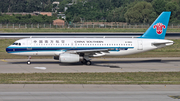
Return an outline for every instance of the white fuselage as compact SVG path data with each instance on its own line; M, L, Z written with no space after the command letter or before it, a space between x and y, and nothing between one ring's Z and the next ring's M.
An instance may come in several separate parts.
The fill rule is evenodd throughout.
M156 39L152 39L132 38L24 38L26 39L21 39L16 41L14 45L9 45L11 46L7 47L6 51L11 54L29 56L58 56L58 55L67 51L86 50L106 49L112 49L108 52L101 52L101 54L92 55L95 56L111 56L126 55L138 53L147 51L163 47L168 46L173 44L173 41L169 40ZM159 44L153 44L155 43L161 43Z

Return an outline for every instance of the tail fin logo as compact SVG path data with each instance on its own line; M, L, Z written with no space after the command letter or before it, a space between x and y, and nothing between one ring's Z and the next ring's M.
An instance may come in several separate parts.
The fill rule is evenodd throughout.
M165 30L166 26L161 23L158 23L152 27L155 29L156 27L156 33L159 35L161 35L163 31L163 27Z

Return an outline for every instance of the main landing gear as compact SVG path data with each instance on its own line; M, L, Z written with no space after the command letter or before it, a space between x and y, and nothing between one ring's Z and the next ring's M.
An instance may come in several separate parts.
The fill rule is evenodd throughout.
M92 64L90 60L82 59L84 60L80 62L83 64L90 65Z
M92 64L88 56L84 56L82 61L81 62L82 64L91 65Z
M89 56L84 54L85 53L80 53L82 54L78 54L82 57L81 59L81 63L87 65L91 65L92 64L90 60L92 59L89 59Z
M86 63L86 65L91 65L92 64L90 60L89 59Z
M31 63L30 58L31 60L31 56L28 57L27 65L30 65Z

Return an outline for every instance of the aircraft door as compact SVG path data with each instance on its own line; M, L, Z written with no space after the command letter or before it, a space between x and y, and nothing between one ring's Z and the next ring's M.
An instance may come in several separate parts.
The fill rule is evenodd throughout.
M32 41L33 40L29 39L27 41L27 50L32 50Z
M143 50L143 41L142 40L138 40L138 50Z

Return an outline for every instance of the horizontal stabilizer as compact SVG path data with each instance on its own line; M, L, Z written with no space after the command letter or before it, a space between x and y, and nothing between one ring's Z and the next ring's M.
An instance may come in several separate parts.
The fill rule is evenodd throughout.
M152 44L156 46L163 45L169 45L174 44L174 42L169 40L170 41L166 41L162 42L164 41L160 42L153 42Z

